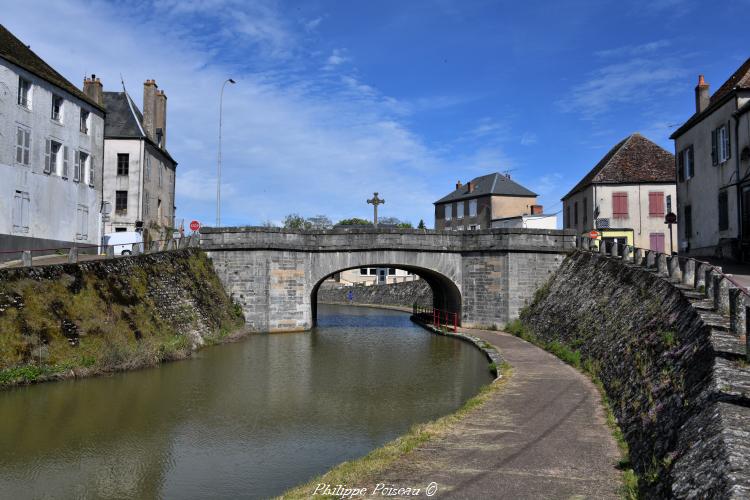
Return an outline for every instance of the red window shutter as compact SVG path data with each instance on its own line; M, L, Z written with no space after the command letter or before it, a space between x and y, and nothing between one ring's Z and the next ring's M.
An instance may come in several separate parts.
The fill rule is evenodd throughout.
M649 216L664 216L664 192L649 192Z
M628 217L628 200L627 193L623 192L617 192L613 194L613 218Z
M664 247L665 237L663 233L652 233L648 236L650 236L650 249L657 252L664 253Z

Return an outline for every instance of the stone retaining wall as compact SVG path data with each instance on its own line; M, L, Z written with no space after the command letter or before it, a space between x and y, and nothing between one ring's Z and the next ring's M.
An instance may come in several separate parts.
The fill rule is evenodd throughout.
M318 301L322 303L346 303L384 305L412 307L414 303L421 306L432 307L433 303L432 291L426 281L422 280L408 282L371 286L350 286L346 287L336 286L321 286L318 292ZM352 301L348 298L350 291L352 295Z
M531 334L546 342L559 342L581 353L582 359L600 377L629 447L632 465L639 476L641 492L648 498L748 498L750 491L748 432L750 425L750 372L744 359L744 338L732 333L728 321L702 288L695 289L668 277L666 267L654 261L650 270L616 258L579 250L567 258L546 285L538 291L532 303L521 315L521 321Z

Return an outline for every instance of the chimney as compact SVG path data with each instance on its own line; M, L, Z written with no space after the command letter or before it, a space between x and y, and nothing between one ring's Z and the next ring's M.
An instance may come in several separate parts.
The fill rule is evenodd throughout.
M708 107L710 100L709 90L709 86L704 80L704 75L698 75L698 84L695 88L695 93L696 113L700 113Z
M473 192L475 186L474 185L470 180L466 185L467 187L467 192L469 193Z
M156 141L162 149L166 149L166 127L167 97L163 90L157 90L156 93L155 118L155 129Z
M97 78L95 74L92 74L90 79L88 78L84 78L83 89L84 94L101 106L103 103L103 87L101 82L99 78Z
M456 182L456 188L457 190L462 188L462 184L460 180Z
M543 206L541 205L531 205L531 215L539 215L543 214Z
M156 94L158 87L154 79L144 81L143 106L143 127L147 135L151 140L156 141Z

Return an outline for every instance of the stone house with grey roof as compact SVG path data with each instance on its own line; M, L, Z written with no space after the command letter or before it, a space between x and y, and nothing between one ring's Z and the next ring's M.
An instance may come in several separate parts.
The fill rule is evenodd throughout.
M143 229L146 239L159 239L171 234L175 224L175 188L177 163L166 149L167 129L166 125L167 95L157 87L155 80L147 80L144 84L142 113L127 91L117 92L103 91L101 82L93 77L85 81L84 91L102 104L107 112L104 129L103 200L111 204L111 213L105 223L106 232L131 231Z
M0 180L0 260L19 259L19 253L5 253L12 250L32 250L34 256L73 246L88 247L85 251L96 252L100 239L100 219L105 110L101 103L90 98L48 64L4 27L0 24Z
M542 213L541 207L536 204L538 195L510 179L510 176L499 173L493 173L475 178L465 184L458 181L455 190L434 203L435 207L435 230L469 230L488 229L492 227L492 220L520 215Z
M674 156L670 153L640 134L634 133L616 144L563 198L563 226L567 229L573 229L579 234L584 235L595 229L600 233L599 239L609 243L616 242L669 253L671 241L676 252L677 225L673 225L671 235L665 221L667 210L674 207L675 190Z
M695 256L711 256L750 261L750 127L748 114L750 103L750 59L746 60L712 95L703 75L699 75L695 93L695 113L672 134L677 158L677 195L678 215L683 222L680 237L680 252Z

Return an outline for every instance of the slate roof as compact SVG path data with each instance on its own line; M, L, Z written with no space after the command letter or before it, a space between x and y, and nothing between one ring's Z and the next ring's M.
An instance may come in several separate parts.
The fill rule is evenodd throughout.
M103 100L107 113L105 119L105 137L112 138L141 138L145 137L142 128L138 125L143 123L143 117L140 111L126 92L111 92L107 91L103 93Z
M467 199L475 198L488 195L510 196L519 197L536 197L538 195L513 181L505 175L498 173L493 173L472 179L470 182L474 187L471 193L469 193L467 183L434 203L437 204Z
M17 38L0 23L0 57L20 67L42 79L64 90L99 110L103 112L104 108L95 101L90 98L33 52L30 48Z
M669 137L674 140L693 126L693 125L709 115L719 107L724 104L727 98L733 94L735 90L750 90L750 57L710 96L709 105L701 112L693 115Z
M676 183L675 161L674 155L638 133L634 133L616 144L572 190L564 196L563 200L592 184L628 184L651 183Z

